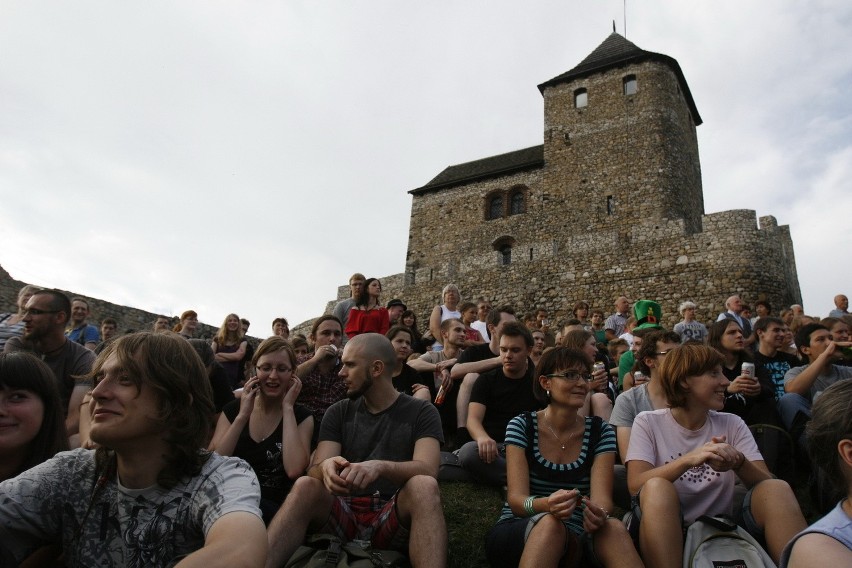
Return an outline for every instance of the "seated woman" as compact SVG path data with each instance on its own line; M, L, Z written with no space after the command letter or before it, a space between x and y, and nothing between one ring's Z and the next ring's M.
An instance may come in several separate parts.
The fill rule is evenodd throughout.
M609 421L612 412L614 395L610 383L609 376L606 363L603 368L593 372L594 378L590 386L590 393L586 404L580 412L585 416L594 415ZM590 364L598 361L600 357L595 336L590 332L578 329L573 329L562 336L562 346L571 349L580 351L586 355Z
M394 325L385 335L391 341L397 356L392 378L393 386L397 391L429 402L431 398L431 389L426 385L422 384L420 374L406 363L412 352L411 347L411 333L408 327L401 325Z
M380 281L375 278L367 278L361 293L356 300L356 304L350 311L344 332L349 340L362 333L376 333L385 334L390 326L390 317L387 309L381 305L380 298L382 287Z
M719 412L724 406L726 389L730 383L722 372L723 357L711 347L698 344L684 344L669 351L660 366L658 376L671 408L641 413L634 421L626 458L629 490L637 496L641 515L639 530L640 551L646 564L657 568L680 567L683 559L684 524L689 525L702 515L732 515L735 477L739 478L749 490L745 497L741 518L735 520L759 541L765 542L770 556L777 562L785 545L806 524L793 492L787 482L771 478L747 426L738 416Z
M411 330L412 334L412 351L421 354L426 352L426 345L422 338L422 335L418 327L416 314L411 310L407 310L400 316L400 322Z
M709 329L708 345L718 351L723 357L722 372L730 383L727 388L725 404L722 410L740 416L747 424L768 423L780 425L780 419L775 408L774 387L769 376L757 377L752 365L752 376L746 376L742 374L743 363L753 363L753 358L746 348L742 330L737 322L731 319L723 319L712 324Z
M818 467L829 477L832 484L844 496L832 511L794 538L783 552L780 568L800 568L813 566L816 562L830 566L852 566L852 380L838 382L826 389L812 406L812 417L807 427L807 434L810 443L808 449L813 466Z
M612 508L613 467L615 458L615 438L612 428L598 417L585 417L578 413L585 403L591 379L591 363L583 352L557 347L544 353L536 370L537 379L533 387L536 398L547 407L542 411L522 414L509 422L506 433L507 497L499 520L486 537L486 554L493 567L534 567L576 565L583 554L580 544L581 538L590 540L585 548L587 553L594 553L604 566L643 566L623 524L607 514Z
M273 336L260 343L251 362L257 374L247 381L240 399L227 404L222 411L209 448L221 455L239 457L247 461L255 471L261 487L261 510L267 525L283 502L296 479L304 473L308 464L310 443L314 422L309 411L295 402L301 389L301 381L293 374L296 366L296 357L288 341L278 336Z
M0 481L6 480L51 458L58 452L69 449L64 426L64 411L53 371L41 360L25 352L0 353Z

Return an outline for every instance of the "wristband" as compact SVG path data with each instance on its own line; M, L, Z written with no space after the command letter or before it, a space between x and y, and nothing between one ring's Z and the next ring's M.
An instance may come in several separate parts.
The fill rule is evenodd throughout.
M529 516L534 516L536 513L534 509L533 502L536 497L531 495L525 500L523 505L526 512Z

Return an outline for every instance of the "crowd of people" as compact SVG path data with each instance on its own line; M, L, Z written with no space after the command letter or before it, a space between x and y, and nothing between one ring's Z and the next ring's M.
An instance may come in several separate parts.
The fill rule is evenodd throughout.
M497 486L505 495L504 507L485 541L484 553L493 566L562 566L582 561L603 566L680 566L686 527L704 515L724 515L754 536L777 564L793 567L809 565L816 549L839 562L852 560L852 380L851 317L845 295L835 297L836 309L823 319L809 316L797 304L775 316L768 302L756 301L754 315L739 296L731 296L714 322L699 317L700 306L686 300L678 307L682 320L668 331L658 302L617 297L608 315L593 302L575 301L569 320L553 322L541 307L522 312L481 299L467 303L456 285L445 286L424 330L401 298L382 303L380 280L355 273L350 280L351 296L314 321L308 336L292 335L286 318L273 320L270 337L257 344L246 337L249 321L228 313L212 342L197 338L198 313L187 309L172 330L170 317L158 316L148 331L120 334L113 318L92 325L86 300L28 286L19 291L18 312L0 317L0 565L284 566L313 533L407 554L413 566L444 566L447 561L447 535L438 482L466 481ZM811 478L822 518L809 528L790 483Z

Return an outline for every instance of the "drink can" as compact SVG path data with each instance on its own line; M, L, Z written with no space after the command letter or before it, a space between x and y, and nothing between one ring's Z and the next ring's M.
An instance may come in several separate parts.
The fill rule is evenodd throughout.
M593 372L604 371L606 368L605 364L602 362L595 362L593 368Z
M634 384L638 384L643 383L647 381L647 377L642 372L638 370L634 372Z
M445 389L443 385L444 384L442 384L439 389L436 396L434 403L435 405L439 406L443 404L445 399Z
M750 362L743 362L741 369L741 375L746 376L754 380L755 372L755 365Z

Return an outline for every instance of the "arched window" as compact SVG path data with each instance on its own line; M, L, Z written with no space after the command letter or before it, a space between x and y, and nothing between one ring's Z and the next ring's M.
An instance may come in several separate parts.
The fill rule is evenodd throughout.
M504 214L504 210L503 199L502 195L494 195L488 203L488 219L495 219L502 218Z
M636 94L637 90L637 81L635 75L628 75L623 78L623 87L624 95L631 95Z
M515 239L509 235L505 235L492 242L493 250L498 253L497 257L499 265L503 266L510 265L512 258L512 250L516 243Z
M574 91L574 100L575 108L582 108L588 106L588 94L586 88L579 88Z
M511 258L512 248L510 244L505 244L500 247L499 251L501 255L501 265L505 266L511 264Z
M520 214L525 212L525 204L524 195L522 191L518 191L511 195L510 202L510 215L515 215Z

